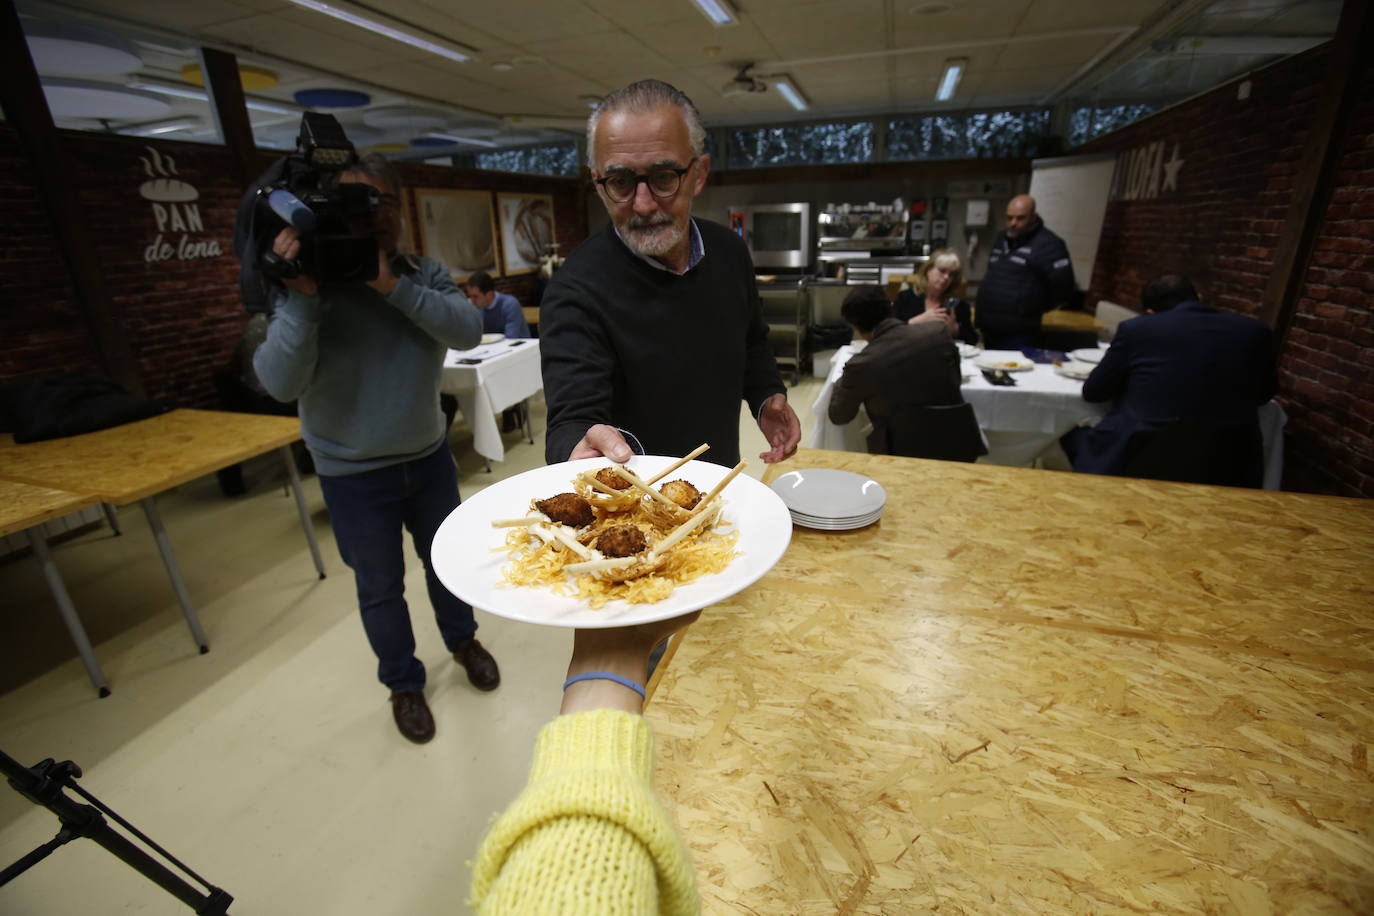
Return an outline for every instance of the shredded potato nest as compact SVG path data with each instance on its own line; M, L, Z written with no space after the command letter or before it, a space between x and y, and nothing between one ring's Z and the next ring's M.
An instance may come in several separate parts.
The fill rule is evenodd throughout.
M643 562L622 569L570 574L563 568L586 560L566 545L539 535L537 526L515 527L508 532L504 548L510 560L501 569L504 584L521 587L549 587L554 594L577 598L596 610L617 599L636 605L664 601L677 587L709 574L724 571L737 555L738 530L721 530L730 526L721 518L720 500L705 510L711 517L661 554L646 573ZM582 529L561 528L585 546L594 545L602 531L620 525L633 525L643 532L651 550L691 515L685 510L675 511L646 495L640 496L633 490L620 497L608 497L580 480L573 481L577 492L591 503L597 520Z

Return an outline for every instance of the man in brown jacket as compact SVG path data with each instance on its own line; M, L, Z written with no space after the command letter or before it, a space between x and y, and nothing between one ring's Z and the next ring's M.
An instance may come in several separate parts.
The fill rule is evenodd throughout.
M889 422L893 415L909 407L958 405L962 403L960 360L954 341L942 323L933 322L910 325L894 317L892 306L883 289L877 286L857 286L842 303L842 317L868 345L848 361L831 397L828 416L832 423L843 424L853 419L862 403L874 428L867 441L869 453L894 454L889 438Z

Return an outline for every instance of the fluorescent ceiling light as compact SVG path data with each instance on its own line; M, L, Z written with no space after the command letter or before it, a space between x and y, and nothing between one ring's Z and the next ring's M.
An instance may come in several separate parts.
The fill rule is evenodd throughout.
M150 91L164 95L201 101L207 101L206 93L202 90L139 79L134 79L125 83L129 88Z
M471 50L450 42L442 42L420 36L396 20L385 20L380 15L369 10L366 16L352 10L361 8L340 0L330 3L325 3L318 0L289 0L297 5L335 18L355 26L446 58L459 62L471 61Z
M692 0L693 4L717 27L722 26L736 24L738 21L734 12L727 0Z
M287 115L293 115L300 114L303 109L276 102L269 102L256 100L250 97L245 97L245 105L248 109L268 113Z
M809 103L801 92L791 81L790 77L784 76L777 79L774 83L774 87L793 108L799 111L808 110Z
M494 147L498 144L489 140L438 133L429 133L427 136L437 139L457 144L466 144L485 147Z
M208 94L203 90L143 79L135 79L125 83L128 88L145 90L164 95L208 103ZM245 104L248 109L262 112L285 115L299 114L303 109L275 101L259 100L245 95Z
M959 82L967 65L967 59L963 58L947 59L937 90L935 97L937 101L947 101L953 98Z
M143 136L152 136L197 128L201 126L200 122L191 118L181 118L157 122L149 123L130 128L124 131L129 134Z

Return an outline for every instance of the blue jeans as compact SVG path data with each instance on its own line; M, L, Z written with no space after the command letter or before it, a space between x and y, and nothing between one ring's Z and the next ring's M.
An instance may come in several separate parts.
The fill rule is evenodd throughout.
M420 690L425 685L425 667L415 655L415 641L404 593L404 565L402 527L410 531L415 548L425 568L429 596L444 643L451 650L474 635L477 627L471 607L450 593L435 576L430 559L431 545L438 526L461 501L453 459L445 443L428 457L353 475L319 477L340 555L354 573L363 627L378 661L378 680L393 690Z

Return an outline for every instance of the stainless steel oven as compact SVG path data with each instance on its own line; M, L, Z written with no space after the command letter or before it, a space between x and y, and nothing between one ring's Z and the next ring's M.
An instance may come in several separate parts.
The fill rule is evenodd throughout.
M761 268L790 268L804 270L810 268L814 255L812 239L811 204L804 203L758 204L729 208L729 225L746 240L755 266Z

